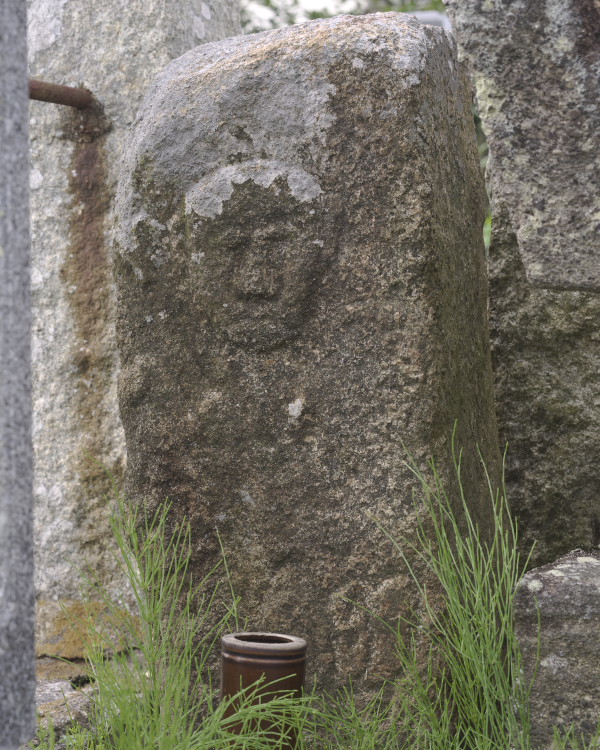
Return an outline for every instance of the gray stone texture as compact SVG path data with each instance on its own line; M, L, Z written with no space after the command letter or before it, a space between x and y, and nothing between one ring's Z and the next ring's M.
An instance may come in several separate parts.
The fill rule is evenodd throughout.
M597 446L600 440L600 296L593 293L539 289L528 283L513 231L505 213L494 214L494 234L490 251L490 323L496 387L497 413L501 439L508 442L506 479L512 510L519 519L522 548L527 551L536 542L533 559L535 565L547 563L576 546L596 546L600 544L600 465L597 459Z
M99 103L87 113L42 102L31 102L32 167L31 172L32 206L34 334L33 338L35 481L36 581L39 625L51 629L57 601L77 609L80 582L74 565L90 564L112 594L128 604L129 594L113 559L108 516L112 487L103 467L109 469L119 483L125 467L125 444L119 418L116 391L117 357L114 328L114 292L109 261L109 220L122 142L151 78L172 59L195 45L240 32L237 0L179 0L175 3L158 0L29 0L29 55L31 76L54 83L89 87Z
M15 750L20 743L30 740L35 732L34 608L32 502L31 376L31 314L29 270L28 143L28 110L26 32L26 10L23 2L11 2L0 5L0 122L2 130L0 141L0 171L2 178L0 198L0 750Z
M36 703L41 727L47 729L52 726L56 744L52 750L66 750L66 736L69 730L75 726L91 729L94 706L94 701L97 697L97 689L93 683L85 685L82 689L77 689L67 680L55 680L53 681L38 681L36 689Z
M565 732L572 724L578 738L583 734L588 741L595 731L600 719L600 553L575 550L552 563L527 573L518 587L515 605L516 631L524 657L525 677L530 682L537 668L530 699L532 720L532 747L536 750L551 750L554 725ZM538 661L538 631L540 648Z
M472 448L478 442L493 465L497 449L487 325L485 270L481 231L485 208L471 112L471 94L459 70L451 35L399 13L343 16L203 46L174 61L157 77L142 105L126 148L117 201L115 270L118 293L118 339L121 358L120 403L128 448L127 495L152 507L170 498L175 518L189 517L193 531L193 573L202 577L220 558L218 531L251 629L289 632L308 639L311 667L329 689L353 677L357 687L397 669L390 634L344 596L394 622L419 601L406 573L370 516L375 516L397 537L414 534L413 477L404 465L404 440L420 463L433 453L445 464L453 421L459 418L461 441ZM465 489L486 533L485 488L470 455L465 464Z
M491 0L447 0L447 10L463 53L473 71L480 113L492 157L489 181L493 203L506 207L529 282L538 287L600 291L600 111L597 104L600 85L600 0L513 0L504 3Z
M598 107L600 59L600 3L596 0L516 0L506 3L477 0L448 0L447 7L462 56L470 67L476 87L477 100L490 151L486 177L492 205L492 240L489 255L490 317L499 429L502 442L508 441L508 489L513 509L519 519L524 547L536 540L535 564L547 563L577 546L600 545L599 467L595 450L600 438L600 298L597 293L600 286L600 111Z

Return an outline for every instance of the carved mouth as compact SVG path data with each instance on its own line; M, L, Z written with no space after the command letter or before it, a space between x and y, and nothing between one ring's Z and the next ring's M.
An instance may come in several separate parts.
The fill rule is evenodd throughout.
M260 309L260 305L253 311L248 310L247 300L244 309L240 309L225 320L219 320L217 326L229 340L240 345L261 350L272 349L294 338L297 334L299 326L292 321L282 316L275 316L272 311Z

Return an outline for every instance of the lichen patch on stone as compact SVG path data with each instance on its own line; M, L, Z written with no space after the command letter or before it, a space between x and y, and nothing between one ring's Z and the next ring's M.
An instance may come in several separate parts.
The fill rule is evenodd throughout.
M222 213L224 203L233 196L234 186L250 181L263 188L268 188L279 178L285 178L291 194L297 201L304 202L313 200L321 194L321 189L316 178L298 167L290 167L271 160L262 160L256 159L240 164L224 166L189 188L185 197L186 212L194 211L199 217L211 219Z
M527 587L530 591L534 592L538 592L542 590L544 587L542 581L541 581L537 579L533 579L527 583Z
M304 404L303 399L299 398L294 401L288 404L288 413L291 417L297 419L302 415Z

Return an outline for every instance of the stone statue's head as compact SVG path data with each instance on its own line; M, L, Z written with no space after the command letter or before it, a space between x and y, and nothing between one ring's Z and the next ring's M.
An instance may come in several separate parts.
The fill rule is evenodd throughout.
M161 274L167 276L172 265L177 264L180 282L185 288L185 303L196 309L199 318L208 319L212 325L211 335L221 336L238 345L260 350L269 350L297 336L313 305L313 296L325 266L326 251L320 194L309 175L300 173L279 175L265 174L270 166L256 162L233 173L225 167L191 184L182 182L176 170L171 174L163 168L158 172L150 168L148 160L142 160L136 174L135 200L139 206L126 241L133 253L131 262L139 261L136 273L141 280L149 274L160 282Z
M265 81L257 85L256 66L262 58L277 59L277 40L237 38L228 41L225 60L222 45L205 45L171 63L156 80L143 103L124 149L116 211L121 229L117 248L123 262L130 265L137 279L165 286L170 282L187 295L185 304L197 307L198 319L211 321L214 336L222 336L239 345L267 350L297 335L314 305L313 295L332 250L324 234L331 221L324 221L325 186L320 185L327 173L327 132L336 118L328 105L336 87L311 64L312 56L305 48L305 36L298 32L293 54L294 65L275 66L277 84ZM297 55L306 56L306 64L299 64Z
M324 259L324 241L319 200L303 203L294 198L284 180L277 180L266 188L249 180L234 186L231 197L223 203L221 213L213 218L199 216L193 208L186 213L186 246L190 255L190 274L197 302L205 310L217 333L221 333L235 343L261 349L269 349L296 336L311 308L316 285L322 274Z

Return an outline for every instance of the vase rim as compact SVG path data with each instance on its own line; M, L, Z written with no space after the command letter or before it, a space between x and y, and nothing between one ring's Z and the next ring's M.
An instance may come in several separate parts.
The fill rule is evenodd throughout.
M222 650L243 654L252 654L268 656L302 654L306 652L307 645L306 641L299 637L285 634L266 632L239 632L241 633L228 634L222 637Z

